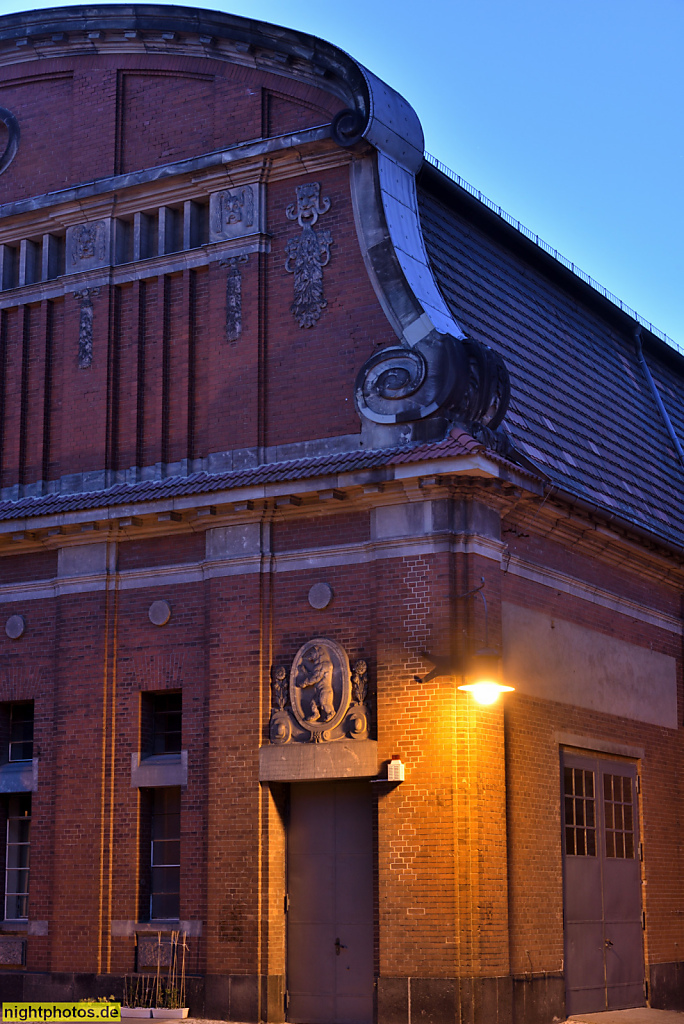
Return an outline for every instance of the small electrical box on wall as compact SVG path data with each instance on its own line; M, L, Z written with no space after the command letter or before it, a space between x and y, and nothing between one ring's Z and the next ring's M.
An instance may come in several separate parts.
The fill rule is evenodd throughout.
M399 758L393 757L391 761L388 763L387 772L387 778L389 782L403 782L405 777L405 766Z

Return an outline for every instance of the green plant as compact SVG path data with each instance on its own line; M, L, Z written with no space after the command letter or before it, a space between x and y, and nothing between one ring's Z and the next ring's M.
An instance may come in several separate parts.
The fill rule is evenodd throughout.
M126 976L125 980L123 1005L130 1008L148 1008L155 1005L154 999L156 984L156 979L152 977L139 975L137 976Z
M164 1009L176 1009L185 1007L186 992L185 987L186 954L188 947L186 933L173 931L170 938L170 946L171 952L167 976L163 977L161 964L162 954L162 933L157 934L157 956L156 971L154 975L126 976L123 1005L130 1008L139 1007L145 1008L156 1007Z
M177 1009L185 1006L185 965L187 946L187 936L185 932L179 932L173 931L171 935L171 954L167 977L163 980L159 975L159 962L162 958L158 957L157 983L157 1007L168 1009Z

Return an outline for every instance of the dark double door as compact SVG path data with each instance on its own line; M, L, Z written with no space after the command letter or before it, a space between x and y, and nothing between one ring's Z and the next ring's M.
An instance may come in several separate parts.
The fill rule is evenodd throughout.
M368 782L293 783L290 788L290 815L288 831L288 895L287 960L288 1020L303 1024L373 1024L373 840L371 787Z
M614 762L564 752L562 756L562 795L566 1008L568 1015L644 1005L644 971L636 768L627 762Z

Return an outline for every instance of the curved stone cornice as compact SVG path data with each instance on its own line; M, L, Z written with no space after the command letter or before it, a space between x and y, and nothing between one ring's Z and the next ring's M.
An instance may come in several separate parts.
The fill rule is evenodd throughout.
M0 65L23 63L31 59L82 53L141 52L206 56L258 68L296 80L304 80L337 97L346 105L331 125L332 138L344 147L364 139L376 149L375 180L369 183L363 169L351 179L357 193L370 187L378 194L380 210L371 218L368 202L360 202L364 212L357 222L366 262L381 303L402 343L412 345L436 332L463 337L436 285L426 254L419 223L415 179L423 161L423 133L417 116L407 100L341 49L314 36L253 20L223 13L192 8L146 4L61 7L7 15L0 18Z
M435 281L423 240L417 202L416 175L423 162L423 135L419 119L407 101L344 51L312 35L220 12L150 4L108 4L100 6L64 7L13 14L0 18L0 65L21 64L39 58L98 53L136 53L193 56L227 61L307 83L331 94L345 105L333 118L329 133L336 144L352 149L351 186L358 238L369 276L381 304L403 348L415 350L413 363L408 367L389 349L387 366L380 372L376 355L361 369L356 388L357 409L375 439L384 443L442 433L455 418L486 430L491 441L508 402L508 379L502 359L465 336ZM488 415L465 417L471 406L490 406ZM467 388L460 378L467 363L471 382ZM374 147L372 152L357 146L362 140ZM414 379L422 375L422 383L413 391ZM462 410L462 392L470 396ZM397 383L394 407L392 382Z

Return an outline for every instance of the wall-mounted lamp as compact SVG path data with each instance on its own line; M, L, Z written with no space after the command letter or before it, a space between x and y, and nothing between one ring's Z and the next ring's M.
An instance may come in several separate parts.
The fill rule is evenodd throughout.
M506 685L501 682L501 660L498 652L487 649L479 651L469 659L464 675L469 680L458 687L459 690L469 691L476 702L485 705L493 704L502 693L514 691L514 687Z
M426 653L422 655L432 662L435 667L422 679L416 676L416 680L423 683L443 675L454 675L463 677L464 681L457 689L471 692L476 702L485 705L492 705L502 693L514 691L514 687L501 683L502 670L500 653L488 647L488 609L486 599L483 592L485 581L483 576L480 586L459 596L459 598L474 598L479 594L483 602L485 613L485 647L468 657L459 659L447 658L436 658Z

